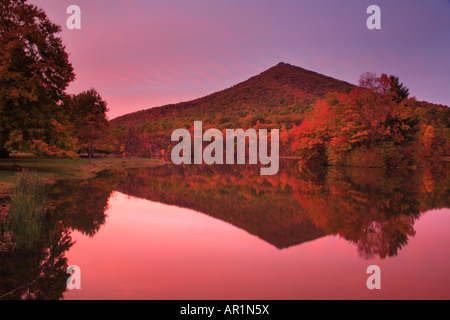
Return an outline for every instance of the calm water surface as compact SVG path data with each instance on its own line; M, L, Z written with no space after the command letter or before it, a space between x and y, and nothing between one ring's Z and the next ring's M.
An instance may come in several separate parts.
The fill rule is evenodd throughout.
M51 188L52 214L45 227L46 240L34 251L5 258L0 269L0 295L23 286L4 298L72 299L379 299L450 298L450 238L449 181L447 167L431 168L400 172L388 172L378 169L344 169L304 168L293 162L287 162L276 177L260 177L256 167L184 167L166 166L161 168L128 170L109 173L92 180L60 182ZM65 289L66 271L69 264L81 267L81 290ZM381 267L381 290L371 291L366 288L367 267L374 264Z

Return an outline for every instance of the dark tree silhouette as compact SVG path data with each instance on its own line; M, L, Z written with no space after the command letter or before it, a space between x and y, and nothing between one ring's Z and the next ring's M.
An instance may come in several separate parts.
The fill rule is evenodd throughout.
M61 31L60 27L50 22L44 11L28 3L24 0L0 0L0 148L5 147L10 150L14 149L30 151L52 155L64 155L65 151L73 149L73 141L67 129L69 125L61 103L65 90L70 82L74 80L75 76L62 40L56 35Z
M103 143L109 132L109 125L106 114L107 110L107 104L96 90L92 88L72 97L71 110L71 120L75 127L75 131L78 139L78 146L79 150L83 149L87 151L90 161L95 150L97 148Z
M391 75L390 78L390 91L393 101L400 103L409 97L409 89L404 86L403 83L399 83L399 78L396 76Z

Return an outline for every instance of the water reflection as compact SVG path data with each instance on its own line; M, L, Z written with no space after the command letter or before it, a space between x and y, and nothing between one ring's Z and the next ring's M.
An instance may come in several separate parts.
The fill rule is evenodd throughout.
M230 223L255 235L280 249L300 244L327 235L337 235L357 245L361 256L369 259L376 255L382 258L395 256L400 248L406 245L410 237L414 236L414 222L424 212L432 209L449 207L449 180L446 167L440 167L406 171L385 171L381 169L373 169L302 167L293 161L286 161L281 167L279 174L275 176L259 176L257 167L239 166L187 166L183 167L167 166L151 170L134 169L127 172L127 179L118 185L117 191L136 197L195 210Z
M258 168L251 166L166 166L149 169L120 170L103 174L94 179L83 181L61 181L52 186L50 209L44 224L44 238L39 249L29 252L17 253L0 258L0 297L8 299L62 299L64 294L68 263L66 256L73 244L72 233L77 232L93 238L107 221L108 201L114 191L134 197L194 210L229 223L259 238L280 250L329 235L339 236L356 246L360 257L364 259L380 258L384 259L398 255L415 234L414 224L424 212L433 209L450 207L448 165L403 171L386 171L382 169L303 167L294 161L281 162L280 173L275 176L260 176Z
M66 253L73 245L71 234L74 230L93 237L106 220L107 201L121 177L118 171L116 174L106 174L90 180L83 180L61 181L50 187L50 199L47 212L42 227L42 238L36 249L8 254L0 257L1 261L0 270L0 298L5 299L61 299L66 289L66 281L68 277L66 271L68 267Z
M28 250L24 252L15 253L0 257L0 299L50 299L54 300L63 298L63 294L66 289L67 271L67 258L64 256L73 244L69 231L57 225L51 230L48 230L38 247L32 251ZM45 224L42 229L47 229Z

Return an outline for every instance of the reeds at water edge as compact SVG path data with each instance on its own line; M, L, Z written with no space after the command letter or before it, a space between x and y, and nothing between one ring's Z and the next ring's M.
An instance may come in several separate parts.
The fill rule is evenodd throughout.
M16 185L10 199L9 215L6 221L6 231L14 233L15 237L16 247L27 249L32 249L39 240L41 233L43 217L46 209L47 197L46 186L44 180L38 176L34 171L24 170L17 174Z

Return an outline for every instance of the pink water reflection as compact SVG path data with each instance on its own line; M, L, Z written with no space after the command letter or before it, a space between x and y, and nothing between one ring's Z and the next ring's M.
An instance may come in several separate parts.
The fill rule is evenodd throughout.
M134 198L115 192L110 199L107 222L92 239L75 231L72 236L76 243L67 254L69 265L79 265L82 271L82 289L77 291L67 291L64 299L351 299L382 299L450 298L450 252L449 245L450 209L428 211L415 224L416 234L395 258L365 260L359 257L355 246L340 238L331 236L286 249L280 250L248 233L222 221L191 210ZM371 291L366 288L366 268L372 264L380 265L382 272L382 291Z

